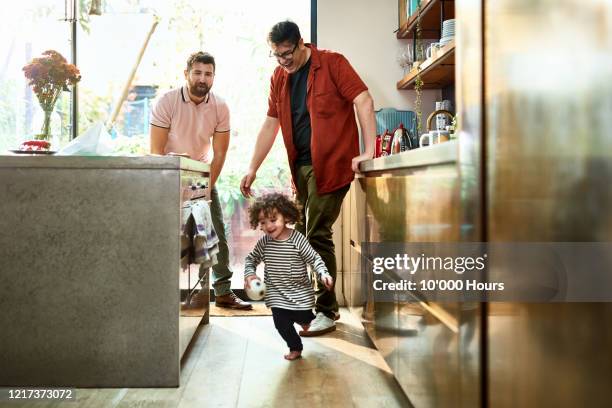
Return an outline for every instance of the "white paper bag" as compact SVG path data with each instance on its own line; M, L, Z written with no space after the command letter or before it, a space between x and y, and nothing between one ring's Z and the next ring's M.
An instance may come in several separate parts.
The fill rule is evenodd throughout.
M97 122L85 132L73 140L57 152L56 155L72 155L95 156L105 156L112 155L114 149L111 136L107 131L103 122Z

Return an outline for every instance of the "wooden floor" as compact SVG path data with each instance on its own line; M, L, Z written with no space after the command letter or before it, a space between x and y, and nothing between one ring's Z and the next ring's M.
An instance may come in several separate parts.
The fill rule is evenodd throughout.
M270 316L226 317L212 317L209 325L201 326L199 332L183 362L180 387L167 389L77 389L77 403L59 403L31 404L27 406L106 407L368 407L411 407L392 376L384 360L368 340L358 319L346 310L341 310L342 316L336 331L323 337L304 339L303 359L291 362L282 359L287 348L275 330Z

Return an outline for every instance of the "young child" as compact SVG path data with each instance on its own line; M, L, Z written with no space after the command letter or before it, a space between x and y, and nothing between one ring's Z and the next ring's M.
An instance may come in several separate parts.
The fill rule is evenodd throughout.
M289 353L283 357L288 360L294 360L301 357L303 346L300 338L293 325L297 322L305 331L315 316L312 311L314 304L314 291L312 282L307 270L307 264L311 265L326 288L331 291L333 282L321 257L316 252L301 233L286 226L295 223L299 220L299 211L295 204L284 195L275 193L267 195L257 200L249 209L250 226L255 230L258 226L265 234L257 243L255 247L245 260L245 287L249 287L250 281L257 278L255 272L258 264L263 261L265 265L264 272L264 282L266 286L265 305L271 309L274 323L276 328L289 347Z

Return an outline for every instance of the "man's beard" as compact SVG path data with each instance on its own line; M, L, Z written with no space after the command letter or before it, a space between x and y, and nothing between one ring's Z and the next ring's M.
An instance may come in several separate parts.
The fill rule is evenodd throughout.
M189 83L189 90L191 94L199 98L202 98L206 96L210 90L210 88L205 84L200 84L198 85Z

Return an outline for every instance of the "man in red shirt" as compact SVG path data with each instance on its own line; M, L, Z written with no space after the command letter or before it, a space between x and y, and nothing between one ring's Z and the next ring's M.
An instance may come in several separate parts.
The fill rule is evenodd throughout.
M282 132L298 202L302 205L302 221L296 225L296 229L306 235L311 245L321 256L335 282L336 274L336 262L331 228L339 215L343 199L362 161L373 157L376 128L373 101L366 86L344 56L335 52L317 49L314 45L304 43L297 25L290 21L283 21L273 26L267 38L271 48L270 56L276 58L279 65L272 74L267 116L257 138L255 149L248 171L241 182L241 191L245 197L251 196L251 187L258 169L270 150L280 127ZM314 336L335 330L335 320L339 319L338 306L334 291L326 291L323 285L318 283L316 293L316 317L307 331L299 332L303 336ZM358 129L355 117L355 109L363 137L365 151L360 154Z

